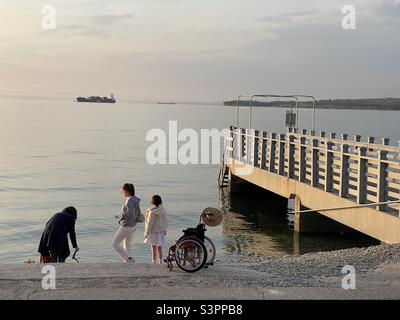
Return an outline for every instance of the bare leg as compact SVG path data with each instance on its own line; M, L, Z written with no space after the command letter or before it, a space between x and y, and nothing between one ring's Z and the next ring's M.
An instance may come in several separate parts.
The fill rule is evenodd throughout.
M152 260L153 264L155 264L157 260L157 246L153 245L152 246Z
M161 246L157 246L158 253L159 259L159 264L161 264L163 259L162 248Z

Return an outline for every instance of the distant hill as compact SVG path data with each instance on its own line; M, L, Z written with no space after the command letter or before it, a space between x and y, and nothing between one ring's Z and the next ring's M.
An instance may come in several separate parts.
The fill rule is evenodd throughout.
M370 110L400 110L400 98L373 98L369 99L330 99L320 100L316 101L316 108L321 109L347 109ZM281 100L279 101L263 102L257 101L253 101L253 106L258 107L279 107L286 108L290 106L294 106L294 100ZM224 106L236 106L238 101L232 100L230 101L224 101ZM311 102L302 102L298 105L302 108L311 108L312 106ZM244 100L240 102L240 106L250 106L250 100Z

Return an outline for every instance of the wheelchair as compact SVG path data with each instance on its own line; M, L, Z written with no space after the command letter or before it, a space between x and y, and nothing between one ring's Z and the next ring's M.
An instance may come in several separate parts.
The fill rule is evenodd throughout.
M183 235L178 239L174 245L169 248L168 255L164 260L167 264L168 269L170 272L173 268L172 262L175 261L179 268L187 272L196 272L204 267L206 268L211 265L213 265L216 255L216 248L212 240L205 235L206 230L206 225L211 226L217 226L222 222L223 216L222 212L218 209L209 207L203 210L202 214L200 215L199 224L194 228L188 228L183 231Z

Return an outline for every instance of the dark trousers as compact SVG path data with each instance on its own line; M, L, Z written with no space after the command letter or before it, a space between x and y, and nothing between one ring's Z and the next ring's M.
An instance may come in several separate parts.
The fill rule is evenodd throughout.
M59 256L55 253L54 252L50 252L50 263L63 263L65 262L65 258Z

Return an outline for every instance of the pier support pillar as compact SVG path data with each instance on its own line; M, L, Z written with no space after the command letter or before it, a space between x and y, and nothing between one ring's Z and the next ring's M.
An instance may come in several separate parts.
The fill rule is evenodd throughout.
M295 199L295 205L294 226L294 231L298 233L356 233L357 231L346 226L338 222L324 216L316 212L312 212L298 213L298 211L309 210L303 206L302 206L300 198L296 196Z

